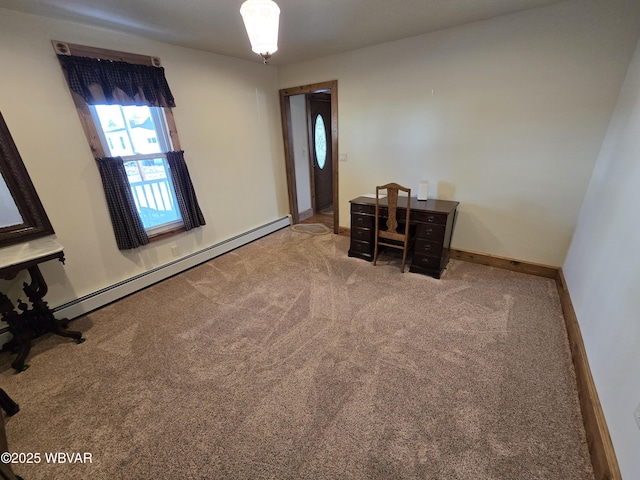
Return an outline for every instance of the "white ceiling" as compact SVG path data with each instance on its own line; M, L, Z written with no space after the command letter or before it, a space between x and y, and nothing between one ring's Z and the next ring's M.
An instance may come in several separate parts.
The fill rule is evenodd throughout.
M279 49L270 61L271 65L282 65L316 58L425 33L555 3L562 0L276 0L281 9L280 22ZM122 31L163 42L261 62L259 58L253 54L239 12L243 0L0 0L0 7Z

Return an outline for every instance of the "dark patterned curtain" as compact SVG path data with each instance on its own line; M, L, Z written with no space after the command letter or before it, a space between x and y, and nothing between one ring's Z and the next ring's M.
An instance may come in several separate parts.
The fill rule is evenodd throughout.
M183 220L185 229L189 230L206 224L202 213L200 209L194 188L191 181L187 166L184 159L184 151L175 151L167 152L166 156L169 166L178 204Z
M137 210L122 158L118 157L96 158L99 169L118 248L122 250L132 249L149 243L149 239L143 226Z
M57 55L68 80L69 87L83 98L88 105L100 104L143 105L161 107L175 107L174 98L170 90L164 74L164 68L124 62L96 59L84 57Z

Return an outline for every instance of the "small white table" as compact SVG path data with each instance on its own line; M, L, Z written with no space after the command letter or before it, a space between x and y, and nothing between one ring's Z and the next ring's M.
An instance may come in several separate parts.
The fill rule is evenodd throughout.
M32 283L23 283L23 289L32 305L31 310L26 303L20 302L17 306L21 313L17 312L11 300L0 291L0 316L9 324L9 331L13 334L13 338L3 346L3 350L18 351L18 355L12 363L12 366L18 373L29 368L25 361L31 347L31 340L45 333L50 332L65 337L74 338L78 344L84 342L81 332L66 330L69 319L55 319L52 311L43 299L48 292L48 288L38 266L39 264L56 258L64 264L64 249L51 237L43 237L16 245L0 248L0 278L7 280L13 280L22 270L28 270Z

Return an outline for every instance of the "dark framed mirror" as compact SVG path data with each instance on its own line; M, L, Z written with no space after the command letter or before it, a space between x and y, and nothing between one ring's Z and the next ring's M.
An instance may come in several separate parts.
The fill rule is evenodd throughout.
M53 228L42 205L4 120L0 112L0 247L20 243L43 236L54 234Z

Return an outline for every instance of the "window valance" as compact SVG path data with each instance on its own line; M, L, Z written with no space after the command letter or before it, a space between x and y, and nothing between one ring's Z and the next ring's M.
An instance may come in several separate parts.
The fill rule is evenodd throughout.
M175 107L174 99L165 77L164 68L123 62L65 55L57 55L62 67L66 74L70 89L80 95L88 105L103 104L136 105L143 105L159 107Z

